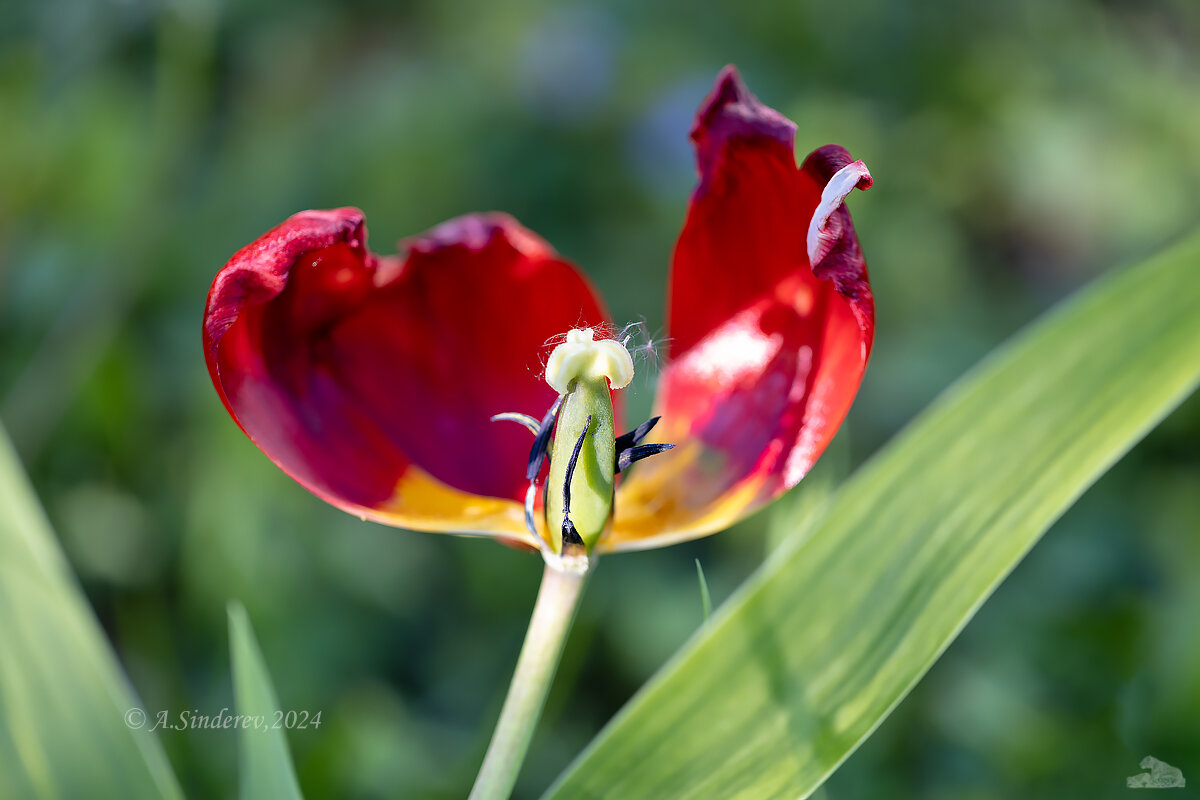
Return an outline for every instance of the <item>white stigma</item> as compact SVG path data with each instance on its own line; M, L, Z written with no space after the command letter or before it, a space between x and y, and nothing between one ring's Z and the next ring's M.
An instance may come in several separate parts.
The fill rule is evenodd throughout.
M559 394L565 394L572 381L579 379L592 380L606 376L612 389L621 389L628 385L634 374L633 360L629 352L621 342L611 339L595 340L595 331L591 328L570 330L566 335L566 340L554 348L547 362L545 376L547 383Z

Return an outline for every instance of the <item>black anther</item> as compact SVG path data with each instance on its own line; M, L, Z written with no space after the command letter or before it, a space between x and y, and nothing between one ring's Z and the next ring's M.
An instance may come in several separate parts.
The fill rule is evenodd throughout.
M536 481L548 453L548 447L557 414L563 401L563 396L559 396L552 405L544 417L529 454L526 478L531 482Z
M641 445L640 443L659 421L662 417L653 417L640 425L633 430L622 435L615 440L616 447L615 458L615 472L619 473L635 462L673 448L672 444L653 444Z
M617 452L628 449L640 443L661 418L657 416L648 420L640 425L632 431L626 433L616 438L615 442Z
M674 444L657 443L635 446L619 452L616 459L616 472L620 472L626 469L635 462L674 448Z
M581 451L584 440L588 432L593 417L589 415L586 420L584 428L574 446L572 454L568 463L564 482L563 495L563 510L564 518L568 517L570 513L571 484L573 476Z
M562 549L565 553L568 549L575 547L581 548L584 547L584 542L570 519L565 516L562 526Z

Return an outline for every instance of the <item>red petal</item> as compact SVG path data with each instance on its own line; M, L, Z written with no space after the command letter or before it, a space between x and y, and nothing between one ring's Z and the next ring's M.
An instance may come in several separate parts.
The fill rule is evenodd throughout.
M679 443L676 449L642 463L620 489L614 530L604 545L610 549L635 549L720 531L797 483L825 449L849 409L861 380L873 341L874 308L866 270L848 212L835 196L814 231L820 263L810 266L807 243L809 228L829 178L852 161L844 148L830 145L813 152L798 170L793 153L794 124L750 94L733 68L727 67L698 115L692 133L700 175L674 255L670 287L669 326L673 359L661 378L656 412L664 418L654 433L657 440ZM869 176L856 185L867 188Z
M574 326L604 324L608 319L586 279L543 241L504 214L473 215L452 220L407 243L404 257L378 257L367 251L361 211L345 209L301 212L235 255L213 281L204 323L205 354L214 384L242 430L281 468L315 494L341 508L372 519L416 529L491 533L531 542L523 523L524 471L531 438L521 426L489 419L495 413L517 411L541 417L556 396L540 377L548 340Z

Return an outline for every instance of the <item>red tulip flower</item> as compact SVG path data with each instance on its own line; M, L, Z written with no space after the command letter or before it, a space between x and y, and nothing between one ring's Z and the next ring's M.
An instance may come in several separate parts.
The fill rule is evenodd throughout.
M754 98L732 67L724 69L691 129L700 176L673 257L669 283L670 358L658 381L655 428L616 438L611 398L624 364L609 315L586 276L507 214L460 216L406 242L401 255L376 255L369 250L362 212L354 208L300 212L237 253L217 275L208 298L203 330L206 361L215 387L238 425L272 461L314 494L359 517L411 529L487 535L557 556L574 543L557 497L574 487L607 509L589 520L586 550L615 551L659 546L724 529L798 483L839 429L859 386L873 341L874 309L865 265L843 197L872 183L867 169L839 146L822 146L796 167L793 123ZM551 343L584 347L581 371L552 388L545 364ZM591 393L568 415L573 388L590 381ZM614 472L650 453L655 455L621 476L613 497ZM537 436L534 449L522 428L492 418L523 420ZM596 479L609 486L594 496Z
M234 255L212 283L204 320L205 355L214 385L239 426L277 465L320 498L361 517L407 528L487 535L540 550L547 564L526 640L493 738L471 795L472 800L501 800L512 791L595 551L640 549L698 537L727 527L796 484L819 457L845 417L860 384L873 341L874 309L867 274L844 197L872 183L866 167L836 145L821 147L795 166L793 122L758 102L731 67L722 72L691 129L700 176L672 259L668 313L671 359L659 378L655 417L618 437L616 392L632 379L634 362L589 281L541 239L505 214L468 214L407 242L400 256L378 256L367 249L363 214L355 208L301 212Z

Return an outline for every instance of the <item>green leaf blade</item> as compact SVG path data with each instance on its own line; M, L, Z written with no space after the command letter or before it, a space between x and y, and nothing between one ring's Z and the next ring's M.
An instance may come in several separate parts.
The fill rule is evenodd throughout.
M807 796L885 719L1038 538L1100 475L1189 393L1200 378L1200 238L1195 238L1135 269L1108 277L1016 338L957 383L848 482L811 525L811 535L791 539L624 709L548 793L552 798L755 798Z
M301 800L302 796L295 773L283 726L275 724L281 719L274 689L246 611L240 603L231 603L228 612L236 705L240 716L253 718L256 723L238 729L241 773L241 797L247 800L270 797L282 800Z
M259 798L277 798L281 800L298 800L302 798L284 728L280 722L280 707L263 657L245 608L239 603L229 603L229 651L233 658L233 676L234 692L239 716L252 718L255 722L238 728L238 741L241 758L241 796L247 800Z
M101 796L136 798L181 798L182 794L157 737L150 731L155 719L142 710L72 574L3 429L0 429L0 786L5 797L67 798Z

